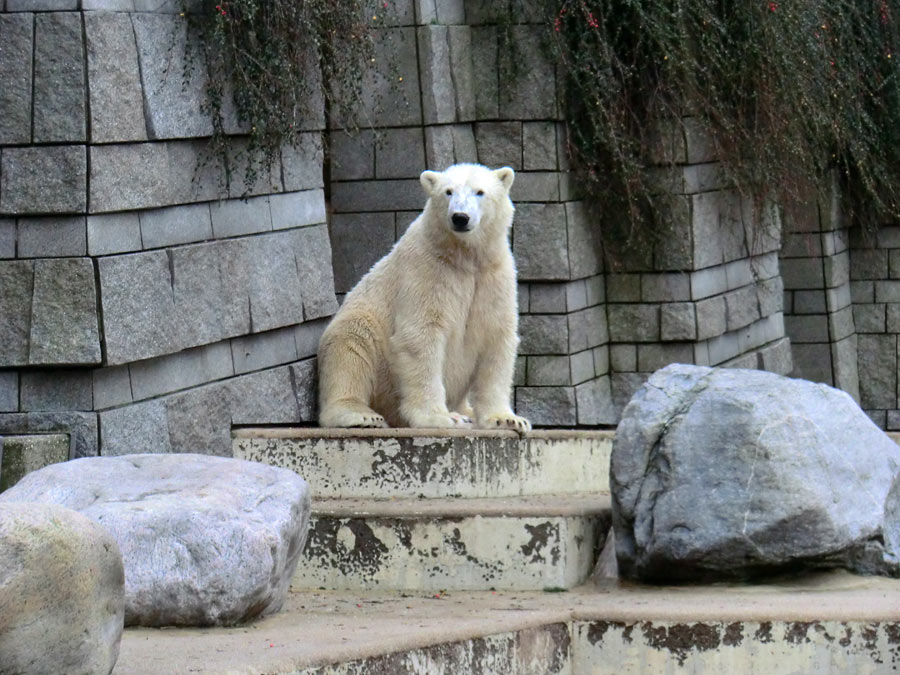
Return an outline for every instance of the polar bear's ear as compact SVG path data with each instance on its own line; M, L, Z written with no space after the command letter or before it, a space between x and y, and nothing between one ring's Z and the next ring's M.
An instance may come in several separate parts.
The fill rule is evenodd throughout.
M420 177L420 181L426 193L430 195L435 192L440 182L441 174L438 172L427 170L421 173Z
M495 175L507 191L507 192L511 189L514 179L515 174L513 169L509 167L504 167L494 171Z

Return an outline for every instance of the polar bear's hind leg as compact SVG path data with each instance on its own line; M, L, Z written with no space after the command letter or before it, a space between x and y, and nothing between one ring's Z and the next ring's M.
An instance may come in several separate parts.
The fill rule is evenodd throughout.
M370 352L372 345L365 345L355 336L344 335L322 342L319 355L319 369L320 405L319 422L321 427L354 427L387 428L388 424L383 416L372 409L369 404L374 390L375 366Z

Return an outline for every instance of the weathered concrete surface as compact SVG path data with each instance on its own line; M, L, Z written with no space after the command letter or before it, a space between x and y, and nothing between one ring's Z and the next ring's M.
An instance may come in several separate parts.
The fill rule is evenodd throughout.
M618 427L612 455L611 484L618 565L623 576L658 583L723 578L743 578L804 568L843 566L862 573L900 575L900 448L879 430L846 393L826 386L758 371L704 368L677 364L658 370L630 401Z
M421 430L399 429L384 430L299 428L289 429L248 429L234 431L234 457L261 462L293 470L309 482L315 498L463 497L468 498L550 494L567 494L606 490L613 433L608 431L534 431L521 438L513 432L464 430L424 434Z
M111 672L117 658L124 620L124 574L122 558L115 541L107 531L79 513L51 504L5 502L0 505L0 673L14 675L41 675L45 673L104 674Z
M671 672L697 672L677 666L678 652L668 639L674 624L690 628L699 624L728 625L740 622L744 648L766 646L782 655L782 662L762 661L760 667L729 644L716 649L736 656L718 673L829 672L811 667L822 662L809 660L811 654L828 649L831 672L889 673L898 648L895 637L900 629L900 584L894 581L839 572L769 585L666 588L627 585L583 586L566 593L483 592L417 593L306 592L289 594L283 611L246 627L232 629L126 630L115 675L153 675L157 673L272 673L277 672L356 673L364 670L314 670L328 664L383 663L387 655L419 654L433 646L468 642L477 652L481 638L533 631L534 636L545 635L540 627L568 624L572 640L569 647L573 664L596 647L580 637L601 621L637 626L633 632L641 635L641 624L665 631L655 646L636 648L618 660L600 661L590 658L587 669L562 670L571 674L640 672L641 660L667 657ZM771 642L761 646L754 636L764 622L771 622ZM806 624L806 636L784 651L785 634L802 636ZM522 673L498 663L494 672ZM407 667L382 672L430 672ZM830 643L815 625L827 626ZM450 667L442 672L474 672ZM612 643L615 627L604 636ZM851 642L841 644L849 628ZM875 636L866 649L867 636Z
M288 471L239 460L188 454L168 455L146 454L88 458L50 466L27 476L0 496L0 501L35 501L60 504L84 514L110 531L121 549L126 571L126 624L131 625L232 625L277 611L283 602L306 537L309 514L308 486L300 477Z
M314 503L310 534L302 563L293 577L292 589L357 589L460 590L570 588L587 579L610 520L608 498L601 495L496 499L320 500Z
M0 436L0 492L12 487L27 474L50 464L70 460L71 442L69 434L41 434L12 436Z

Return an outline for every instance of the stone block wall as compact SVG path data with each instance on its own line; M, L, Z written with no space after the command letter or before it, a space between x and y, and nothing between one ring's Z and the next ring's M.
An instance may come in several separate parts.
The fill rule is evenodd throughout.
M242 172L227 186L215 160L205 155L212 124L202 110L205 75L198 61L186 79L187 29L180 2L129 0L5 0L0 10L0 434L68 433L75 456L148 451L230 454L232 424L297 423L315 420L315 350L323 326L336 309L322 172L324 109L313 105L298 149L286 148L271 172L251 182ZM246 143L233 110L226 115L231 147L239 151Z

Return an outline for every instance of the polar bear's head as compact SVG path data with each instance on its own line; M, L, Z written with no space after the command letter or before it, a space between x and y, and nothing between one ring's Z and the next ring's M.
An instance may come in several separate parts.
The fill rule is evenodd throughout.
M479 238L481 234L492 232L504 234L511 223L513 208L508 195L514 179L514 170L508 167L492 170L478 164L456 164L442 172L424 171L419 178L429 198L429 206L441 219L444 226L461 239Z

